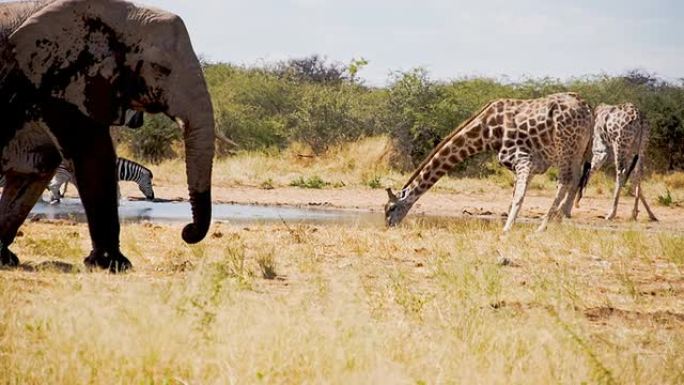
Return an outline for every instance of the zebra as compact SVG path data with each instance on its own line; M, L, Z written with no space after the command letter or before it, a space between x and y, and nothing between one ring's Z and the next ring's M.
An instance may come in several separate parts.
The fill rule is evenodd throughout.
M155 196L152 185L153 173L145 167L133 161L119 157L116 164L117 170L117 176L120 181L133 181L137 183L140 190L145 196L147 200L154 200ZM50 192L51 196L50 203L59 203L62 197L66 194L68 183L76 184L72 166L69 161L63 161L57 169L47 188ZM0 175L0 188L4 187L6 181L4 176ZM60 191L62 186L64 186L64 191Z
M137 183L140 190L148 200L154 200L155 196L152 184L153 175L152 171L140 164L125 158L117 157L116 165L117 173L117 177L119 181L132 181ZM49 184L48 189L51 194L51 203L59 203L61 198L66 194L68 183L76 184L75 179L70 162L63 161L57 169L55 174ZM64 192L60 191L63 184L64 186Z

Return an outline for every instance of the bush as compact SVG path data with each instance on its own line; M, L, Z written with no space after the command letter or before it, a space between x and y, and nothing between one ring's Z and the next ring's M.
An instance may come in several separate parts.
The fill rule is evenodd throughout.
M181 133L176 123L172 121L164 115L160 114L145 114L143 127L136 129L124 129L121 135L127 143L134 157L150 163L157 164L164 160L173 158L177 156L173 149L173 143L181 139Z
M300 177L292 181L289 185L293 187L307 188L312 189L320 189L331 184L321 179L319 176L315 175L308 178Z
M684 167L684 86L680 83L665 82L648 73L632 71L622 76L588 76L564 82L551 78L527 79L517 83L508 83L486 78L466 78L445 82L432 81L425 70L417 69L392 74L389 86L380 88L367 87L357 81L357 72L368 63L364 60L352 60L348 66L328 62L317 55L259 67L249 67L204 63L205 74L214 106L217 131L246 150L282 149L296 141L307 143L317 155L325 152L330 145L371 135L390 134L394 148L390 158L393 167L406 172L415 168L447 134L490 101L500 98L534 98L561 91L575 91L591 104L634 102L646 114L651 126L647 165L650 170L665 171ZM136 156L156 162L174 155L171 142L179 139L180 134L174 124L163 118L147 116L145 127L138 131L128 131L124 136ZM462 162L452 172L462 175L487 176L499 171L490 154L482 154Z

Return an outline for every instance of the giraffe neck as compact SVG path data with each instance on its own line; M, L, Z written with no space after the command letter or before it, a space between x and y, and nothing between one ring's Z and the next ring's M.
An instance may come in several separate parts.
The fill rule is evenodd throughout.
M400 198L405 204L412 205L442 177L457 164L470 157L488 150L498 150L501 146L501 142L503 135L502 125L489 125L484 118L486 109L467 123L458 131L448 137L436 147L430 155L425 159L405 185L401 191Z

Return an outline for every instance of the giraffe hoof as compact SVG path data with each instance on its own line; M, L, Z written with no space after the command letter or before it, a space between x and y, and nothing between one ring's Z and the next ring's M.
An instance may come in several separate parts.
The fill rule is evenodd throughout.
M130 261L118 251L112 253L104 251L94 250L84 260L84 264L90 269L99 268L108 270L112 273L117 273L124 272L132 268L132 265Z
M11 251L7 248L2 248L2 250L0 250L0 266L13 267L17 267L19 264L19 260L17 256Z

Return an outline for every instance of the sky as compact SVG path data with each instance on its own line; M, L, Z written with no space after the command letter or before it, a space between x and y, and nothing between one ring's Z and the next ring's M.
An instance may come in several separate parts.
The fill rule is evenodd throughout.
M421 66L427 69L432 79L445 80L467 76L484 76L517 80L527 77L551 77L564 79L589 74L620 74L632 69L641 69L670 80L684 78L684 0L415 0L136 0L180 14L185 21L197 53L212 61L249 65L317 54L345 64L361 56L370 62L359 74L368 84L381 85L388 81L390 73Z

